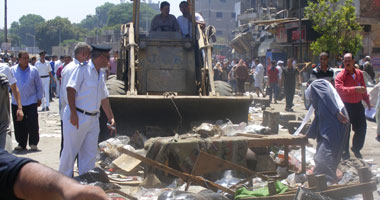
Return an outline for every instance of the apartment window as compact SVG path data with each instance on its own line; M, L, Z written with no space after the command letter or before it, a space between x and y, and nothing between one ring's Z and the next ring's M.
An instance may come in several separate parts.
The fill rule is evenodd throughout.
M372 53L380 53L380 48L373 48L372 51Z
M217 30L216 33L216 35L223 35L223 31Z
M234 12L232 13L231 14L231 18L236 18L236 13Z
M223 18L223 13L221 12L216 12L216 17L219 18Z

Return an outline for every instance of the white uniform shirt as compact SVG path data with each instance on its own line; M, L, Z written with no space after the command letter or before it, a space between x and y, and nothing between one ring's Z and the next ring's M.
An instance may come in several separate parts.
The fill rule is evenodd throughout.
M17 81L14 75L13 70L12 72L10 68L7 64L3 63L0 63L0 73L2 73L6 75L8 79L9 83L9 85L12 85L16 83Z
M192 22L182 15L178 17L177 20L178 23L183 36L190 35L191 35L192 27ZM203 24L204 20L203 18L199 13L195 13L195 21L198 22L202 22ZM190 28L190 32L189 30Z
M254 74L254 79L257 80L262 80L264 76L264 68L262 64L260 63L256 66Z
M45 61L43 64L41 61L37 61L35 64L35 67L38 69L40 77L41 76L47 76L50 74L48 73L52 71L51 67L50 62L49 62L45 60Z
M61 109L62 107L60 115L63 116L63 111L66 106L68 101L67 98L67 92L66 87L73 70L75 67L79 66L79 61L75 59L64 67L61 72L61 82L60 93Z
M279 72L278 75L279 79L283 78L282 77L282 67L278 65L275 67L277 68Z
M76 90L75 100L77 108L79 108L85 111L93 113L99 112L100 106L103 99L107 98L109 94L104 80L106 75L102 70L97 71L91 60L86 66L78 67L74 68L70 77L67 84L66 88L70 87Z

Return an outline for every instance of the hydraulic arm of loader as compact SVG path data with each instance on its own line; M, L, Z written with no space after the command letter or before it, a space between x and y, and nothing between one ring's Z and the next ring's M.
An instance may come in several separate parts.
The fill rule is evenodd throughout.
M205 68L208 72L209 89L209 96L216 96L214 80L214 74L212 64L212 46L209 42L208 35L203 32L199 24L197 25L198 31L198 32L200 36L198 40L199 49L205 52L204 65ZM202 80L204 81L207 79L204 77L202 77ZM206 73L204 73L203 76L206 76Z
M134 28L133 23L129 23L122 26L123 35L126 36L126 35L129 37L124 37L123 41L123 45L126 46L129 52L129 71L129 76L128 80L129 83L128 88L127 95L137 95L137 91L135 89L135 49L137 45L135 42L134 35Z

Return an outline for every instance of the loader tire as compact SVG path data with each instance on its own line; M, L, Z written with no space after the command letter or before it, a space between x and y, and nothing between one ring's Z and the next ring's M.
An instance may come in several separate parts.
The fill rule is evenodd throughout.
M213 82L215 83L215 91L221 96L233 96L233 93L232 88L229 83L228 83L224 81L217 81Z
M122 95L126 94L125 86L124 81L116 79L116 75L110 75L108 80L106 82L106 86L108 90L110 95Z

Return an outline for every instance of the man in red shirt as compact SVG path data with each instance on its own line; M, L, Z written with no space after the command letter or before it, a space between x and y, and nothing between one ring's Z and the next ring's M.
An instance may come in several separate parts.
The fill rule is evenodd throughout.
M272 101L272 95L274 92L274 103L277 103L278 93L279 71L276 67L276 61L274 60L271 61L271 67L266 71L268 71L269 85L269 99L271 103Z
M354 59L352 53L345 53L343 62L344 64L344 69L338 74L335 80L335 86L341 98L344 103L348 113L352 127L354 131L353 142L351 149L357 158L362 158L360 151L364 144L367 126L366 121L364 108L361 101L364 100L370 109L371 107L364 80L362 72L354 67ZM343 154L343 159L349 159L349 138L348 136L346 143Z

